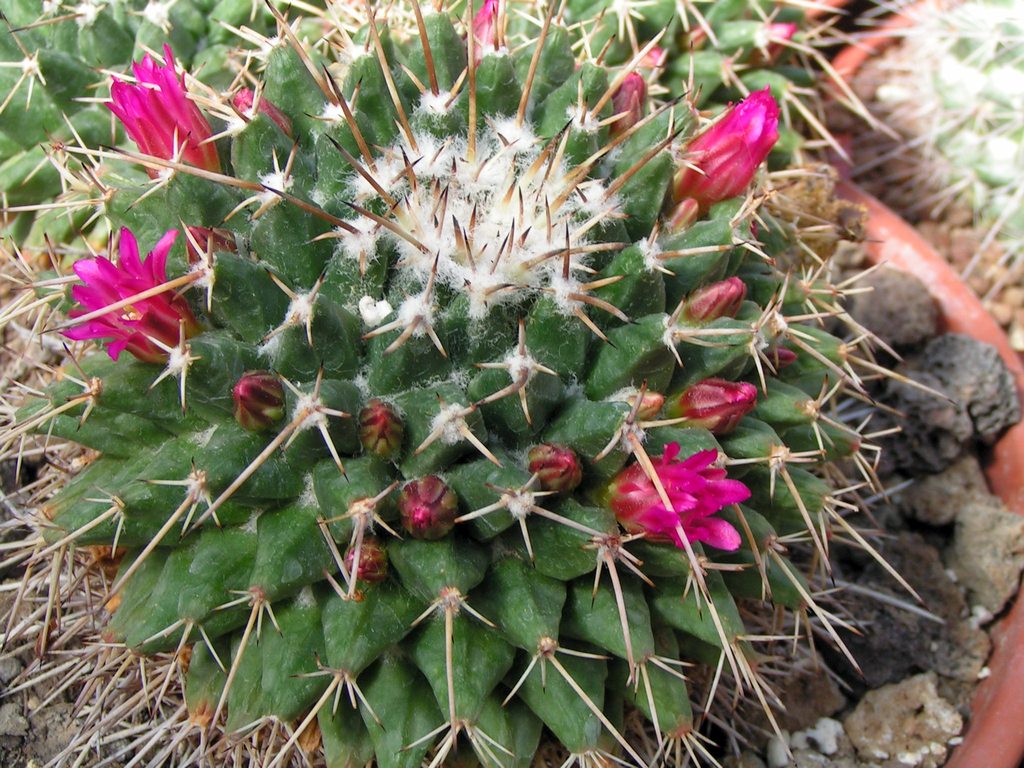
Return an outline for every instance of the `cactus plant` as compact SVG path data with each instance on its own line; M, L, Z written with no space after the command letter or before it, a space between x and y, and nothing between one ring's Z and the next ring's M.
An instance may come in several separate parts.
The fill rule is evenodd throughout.
M974 225L985 234L964 268L964 276L990 300L1009 285L1019 285L1024 265L1024 200L1019 183L1024 171L1024 82L1020 53L1024 32L1024 5L1014 0L973 0L959 3L920 4L906 10L906 28L900 32L900 42L875 67L884 80L867 95L872 110L895 131L895 135L866 137L864 158L855 170L864 175L867 186L914 219L939 219L954 207L965 206ZM1017 320L1011 334L1017 347L1024 345L1024 329ZM998 264L991 264L986 252L994 242L1001 252ZM874 78L866 72L864 85Z
M93 170L77 150L104 144L124 144L125 133L96 96L110 71L125 71L147 51L162 51L164 44L172 44L176 59L214 88L227 89L243 74L247 60L254 55L251 42L271 33L277 22L268 6L248 0L86 0L78 4L53 0L15 0L4 5L0 38L0 190L9 212L21 214L13 236L42 243L44 231L52 241L68 241L91 220L81 207ZM25 237L34 224L33 238ZM79 215L68 216L69 208Z
M402 35L371 14L360 29L330 26L319 50L303 44L283 22L244 120L210 92L189 96L172 54L139 64L153 85L114 85L111 103L141 152L96 151L106 164L134 162L148 174L108 169L98 206L116 234L104 255L89 255L31 286L38 299L12 308L8 318L49 304L64 317L49 327L80 343L55 383L21 407L2 439L15 453L32 433L74 441L92 452L42 508L29 563L51 563L54 581L68 552L93 558L92 585L102 596L101 643L88 658L107 670L120 647L170 660L155 707L176 675L184 680L184 703L168 718L180 731L134 732L136 761L189 763L207 750L240 764L257 752L275 767L321 745L326 765L530 764L544 729L583 766L614 757L644 765L662 755L709 756L697 729L728 683L768 706L771 697L745 617L758 606L791 611L835 637L830 614L815 601L812 583L826 571L833 527L856 537L834 485L841 459L870 473L859 433L832 416L828 402L857 383L857 350L820 328L823 317L840 314L818 268L783 275L772 259L796 260L793 232L751 187L777 135L778 108L768 91L757 92L706 128L674 103L650 104L627 84L636 64L609 66L572 50L572 34L548 11L528 45L506 48L501 9L469 3L463 19L415 7L416 33ZM103 689L82 734L61 756L69 762L109 738L108 725L156 692L147 682L121 705L103 707L118 685ZM6 641L15 642L39 624L12 619ZM636 712L656 738L628 738ZM812 563L806 572L789 560L792 549Z

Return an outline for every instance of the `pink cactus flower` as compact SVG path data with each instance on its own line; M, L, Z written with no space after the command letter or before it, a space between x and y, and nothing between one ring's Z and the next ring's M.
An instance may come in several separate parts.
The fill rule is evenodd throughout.
M111 87L111 101L106 105L122 122L129 136L143 153L163 159L173 159L180 151L183 162L212 171L220 171L220 164L215 145L209 140L213 133L210 125L197 106L187 97L183 71L178 73L170 46L164 45L165 65L159 65L147 54L142 61L132 64L137 83L128 83L115 79ZM158 170L148 169L150 177L158 176Z
M124 349L140 360L148 362L161 362L167 358L167 352L155 342L171 347L179 343L181 321L187 337L199 330L196 321L186 302L172 289L143 299L139 299L64 331L64 335L74 340L108 339L107 352L115 361ZM113 306L128 298L168 282L166 271L167 256L178 234L176 230L168 231L145 258L140 260L136 239L129 229L123 228L120 235L117 265L104 257L79 260L72 269L85 284L72 286L71 297L81 306L69 312L71 319Z
M630 72L625 78L612 97L613 114L622 115L618 120L611 125L611 134L615 136L625 132L642 119L644 104L647 94L647 85L643 77L635 72Z
M741 545L740 535L732 525L714 515L727 505L743 502L750 497L750 491L742 482L727 479L725 470L711 466L717 457L716 450L701 451L683 461L677 459L680 449L677 443L667 445L661 458L654 461L655 471L672 503L672 509L666 508L654 484L637 462L627 467L612 481L609 503L620 523L630 533L643 533L651 541L670 541L680 548L685 546L679 531L691 542L702 542L722 550L733 551Z
M474 58L478 65L486 53L494 51L499 47L498 34L499 0L484 0L483 4L475 15L472 26L473 35L475 39Z
M767 86L764 90L754 92L737 104L730 107L719 121L692 140L686 148L687 161L701 170L683 166L677 171L673 187L676 203L689 198L697 201L701 211L706 211L713 204L744 193L778 138L779 107Z

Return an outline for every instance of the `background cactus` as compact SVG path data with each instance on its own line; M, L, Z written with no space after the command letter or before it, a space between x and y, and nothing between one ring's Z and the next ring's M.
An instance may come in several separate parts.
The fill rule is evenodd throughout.
M42 508L35 548L19 556L61 584L65 558L89 559L85 595L101 594L103 644L82 657L98 675L120 663L120 646L168 660L164 676L135 696L116 685L82 692L95 705L67 761L107 740L109 726L181 677L185 701L155 733L145 723L129 749L150 764L197 761L205 753L224 763L270 752L271 766L320 748L328 765L439 765L446 760L527 766L546 730L579 764L709 755L697 727L748 694L770 711L771 694L754 636L771 635L771 611L837 637L811 586L827 573L832 532L859 542L838 460L872 480L861 435L831 409L836 396L860 388L853 366L872 362L821 326L840 311L817 266L782 274L772 264L807 262L792 228L768 210L761 195L692 179L693 167L753 181L774 140L778 111L767 90L754 94L709 130L674 103L651 105L633 94L616 102L638 62L609 67L571 49L572 33L548 12L529 46L505 47L503 9L485 5L475 21L415 8L417 34L401 35L373 17L359 31L332 25L314 50L282 24L244 121L211 91L198 98L207 115L161 109L180 96L177 75L120 101L164 140L128 157L148 172L121 166L125 153L94 150L106 167L98 211L119 235L106 252L32 285L38 303L19 302L7 318L55 305L66 319L49 323L70 338L100 340L105 350L79 349L51 388L22 407L2 439L16 453L31 433L66 438L95 451ZM58 594L30 576L25 593L41 589L41 615L51 617ZM26 641L39 612L9 625L7 643ZM44 655L54 641L48 617L34 642ZM638 739L637 716L654 737Z
M869 100L873 111L897 132L895 136L862 135L863 157L856 170L870 187L913 219L952 220L951 210L965 205L975 225L986 233L965 266L964 276L989 299L997 298L1006 286L1020 286L1024 265L1024 198L1019 185L1024 171L1024 77L1020 53L1024 35L1024 5L1014 0L978 0L969 2L926 5L906 10L912 23L901 34L901 42L865 76L864 87L872 86ZM1024 348L1024 327L1018 319L1011 334L1017 347ZM986 253L993 241L1002 249L1001 259L994 265ZM880 75L884 82L873 82Z

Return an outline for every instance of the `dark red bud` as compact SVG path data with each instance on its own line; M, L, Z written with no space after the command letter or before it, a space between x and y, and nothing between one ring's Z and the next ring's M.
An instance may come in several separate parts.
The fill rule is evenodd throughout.
M539 444L530 449L528 454L529 470L532 474L537 474L541 490L564 494L571 493L582 482L582 466L576 453L570 448L555 444Z
M236 252L237 248L234 236L229 230L194 226L189 226L186 241L186 253L189 264L193 266L206 261L207 255L217 252Z
M359 551L359 562L354 574L357 580L372 584L381 582L387 577L388 567L388 559L385 547L376 537L366 536L361 543ZM355 547L350 547L345 554L344 560L345 566L349 573L353 573L353 564L355 557Z
M791 350L783 346L779 346L771 350L768 354L771 362L777 372L797 361L797 355Z
M404 529L416 539L433 540L442 538L453 528L458 506L456 495L439 477L432 475L407 482L401 491L398 502Z
M643 116L644 103L647 95L647 85L643 77L635 72L631 72L625 78L612 97L613 114L623 115L612 124L610 130L613 137L628 130L639 121Z
M359 414L359 438L364 450L384 459L392 458L401 448L404 435L404 425L395 407L384 401L374 398L369 401Z
M717 435L725 434L733 430L747 413L756 406L757 396L757 387L747 382L736 382L715 378L709 378L690 387L677 396L669 399L666 411L671 418L685 418L688 425L702 427Z
M746 296L747 287L739 277L732 277L725 280L711 284L697 290L688 298L685 310L685 316L692 321L703 322L708 322L721 317L735 317L739 310Z
M283 385L280 379L268 371L251 371L245 373L233 387L234 413L236 421L244 428L251 431L265 431L283 418L285 411L285 398Z

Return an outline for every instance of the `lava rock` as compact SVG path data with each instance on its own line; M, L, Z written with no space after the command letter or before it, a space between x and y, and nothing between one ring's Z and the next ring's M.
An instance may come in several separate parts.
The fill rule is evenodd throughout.
M844 721L845 730L861 758L872 761L884 768L907 768L912 765L924 768L937 768L945 762L949 740L957 736L963 727L962 717L951 704L939 696L936 687L936 674L929 672L867 693L855 709Z
M1021 420L1021 408L1013 376L994 347L962 334L944 334L928 343L923 352L920 366L940 381L948 393L965 405L972 421L978 439L988 444L993 443L1006 428Z
M878 423L881 429L891 424L901 427L901 432L882 438L883 458L890 465L879 470L884 473L888 470L901 471L913 476L940 472L958 459L974 432L974 427L965 405L954 398L945 399L932 392L895 380L890 380L880 400L898 411L902 418L883 413ZM941 394L945 394L944 385L935 375L922 371L906 371L906 377Z
M888 345L896 349L904 349L918 345L935 336L938 330L939 311L927 287L915 276L883 266L856 283L858 288L870 288L874 290L855 294L848 305L848 312L854 319Z

